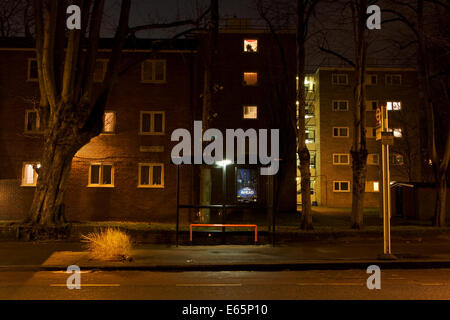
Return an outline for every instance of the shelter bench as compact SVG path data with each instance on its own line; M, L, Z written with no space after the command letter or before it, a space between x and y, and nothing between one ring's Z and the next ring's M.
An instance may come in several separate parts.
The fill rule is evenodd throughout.
M254 228L254 238L255 244L257 241L257 225L255 224L190 224L190 240L192 243L192 239L193 227L235 227L250 228Z

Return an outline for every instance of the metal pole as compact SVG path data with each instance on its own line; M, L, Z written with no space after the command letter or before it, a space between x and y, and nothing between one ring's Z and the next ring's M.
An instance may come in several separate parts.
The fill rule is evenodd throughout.
M177 178L176 197L177 204L176 211L176 247L178 247L179 239L179 210L180 200L179 202L180 193L179 188L180 190L180 165L177 165Z
M383 179L383 223L384 245L384 255L391 255L391 248L390 225L390 213L391 209L390 196L390 183L389 160L389 144L382 142L382 157ZM388 130L388 112L385 106L383 106L382 115L382 131L384 132Z
M226 199L226 164L223 165L222 180L222 220L222 224L225 224L225 213L226 207L225 209ZM222 241L224 245L225 243L225 227L222 227Z

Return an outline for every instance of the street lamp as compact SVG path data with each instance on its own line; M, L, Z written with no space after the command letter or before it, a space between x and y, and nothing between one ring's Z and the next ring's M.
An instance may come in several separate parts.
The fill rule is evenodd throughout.
M226 206L225 208L226 202L226 169L227 165L229 165L233 163L232 161L227 159L222 159L224 160L216 161L216 165L222 167L222 216L221 221L222 219L222 224L225 224L225 212ZM226 228L222 227L222 237L224 243L225 241L225 229Z

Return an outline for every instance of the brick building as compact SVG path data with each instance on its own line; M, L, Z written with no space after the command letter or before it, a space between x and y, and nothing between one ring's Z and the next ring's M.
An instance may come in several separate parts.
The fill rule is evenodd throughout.
M201 120L201 104L203 85L203 54L202 33L193 38L168 42L166 46L153 51L151 40L134 39L127 42L122 57L122 67L127 70L120 78L105 108L103 133L79 150L74 158L65 201L65 214L69 221L104 220L152 221L174 221L176 210L176 194L177 168L171 161L171 151L176 142L171 142L171 133L178 128L185 128L192 132L194 120ZM31 203L36 183L43 140L38 113L35 109L39 93L33 44L20 39L2 39L0 46L0 219L24 219ZM268 95L273 95L270 89L280 74L278 52L269 33L259 29L243 31L241 27L231 23L220 31L216 70L213 74L220 91L216 94L215 109L218 116L212 125L223 132L229 128L278 128L272 121ZM268 180L257 174L259 166L229 165L227 169L227 203L266 204ZM184 164L181 168L181 203L198 203L198 168ZM296 207L295 178L282 186L280 209L294 211ZM96 65L95 81L100 83L104 77L111 42L104 38ZM212 203L222 202L222 183L221 168L213 167ZM238 193L245 187L256 193L250 198ZM293 72L288 76L294 86L296 76ZM290 63L295 63L295 50L289 50L292 54ZM287 174L295 177L295 166ZM182 219L187 219L190 215L183 212ZM292 34L282 37L285 43Z

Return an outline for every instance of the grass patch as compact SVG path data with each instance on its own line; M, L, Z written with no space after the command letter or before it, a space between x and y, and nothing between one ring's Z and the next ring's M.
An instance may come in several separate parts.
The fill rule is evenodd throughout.
M108 228L97 231L81 236L82 240L86 245L90 253L91 258L104 261L127 261L131 260L131 254L132 244L131 237L125 232L118 228L108 227Z

